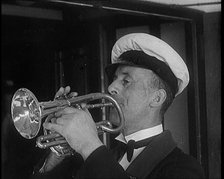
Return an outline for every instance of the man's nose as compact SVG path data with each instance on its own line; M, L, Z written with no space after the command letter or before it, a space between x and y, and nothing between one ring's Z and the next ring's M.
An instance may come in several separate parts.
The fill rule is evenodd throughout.
M113 81L109 86L108 88L108 92L112 95L119 94L119 91L118 86L116 82L117 81Z

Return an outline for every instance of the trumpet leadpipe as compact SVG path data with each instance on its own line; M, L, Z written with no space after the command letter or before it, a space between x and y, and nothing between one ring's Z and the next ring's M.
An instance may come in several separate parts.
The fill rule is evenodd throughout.
M96 108L109 107L114 105L111 103L97 103L95 104L87 104L85 107L85 108L90 109Z

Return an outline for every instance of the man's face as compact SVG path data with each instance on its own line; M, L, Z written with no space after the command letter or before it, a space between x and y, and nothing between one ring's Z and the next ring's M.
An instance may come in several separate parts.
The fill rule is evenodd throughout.
M115 73L113 82L112 82L108 88L109 93L116 99L121 106L122 109L124 114L125 120L125 127L129 128L129 126L141 125L141 121L139 121L140 119L145 118L149 115L149 106L151 98L151 94L155 91L150 87L150 83L152 78L152 71L146 69L128 66L121 66L119 67L118 67Z

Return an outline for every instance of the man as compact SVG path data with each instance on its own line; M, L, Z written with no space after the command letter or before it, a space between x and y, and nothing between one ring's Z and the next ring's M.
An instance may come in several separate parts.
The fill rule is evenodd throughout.
M81 166L73 176L77 178L170 178L203 178L204 176L201 167L196 160L182 152L175 144L169 131L163 131L162 122L164 119L164 114L176 96L182 92L189 82L189 75L187 67L181 57L165 42L151 35L142 33L135 33L126 35L118 40L113 47L111 56L112 64L105 68L109 79L114 79L108 88L109 93L118 101L124 114L125 121L125 125L121 133L116 139L121 142L126 143L134 149L128 148L121 157L113 155L104 145L99 138L94 121L88 111L69 107L55 113L56 123L44 123L46 129L53 130L64 136L70 146L80 155L83 160ZM54 157L52 153L45 162L45 164L42 168L43 176L52 171L57 167L61 165L61 158ZM68 94L70 90L68 87L59 89L58 95ZM114 153L118 153L114 149Z

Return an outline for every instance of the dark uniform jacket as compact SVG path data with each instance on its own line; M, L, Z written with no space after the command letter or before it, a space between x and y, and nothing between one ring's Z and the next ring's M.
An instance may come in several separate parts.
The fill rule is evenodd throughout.
M97 149L89 156L84 163L81 158L76 156L76 161L70 158L64 161L53 170L49 172L42 174L36 172L32 177L32 179L37 179L41 178L52 179L60 178L66 179L75 178L79 179L86 178L129 178L135 178L158 179L188 179L195 178L199 179L204 178L204 174L202 169L199 163L192 157L183 153L175 144L169 131L166 131L155 137L153 137L149 144L136 158L129 166L126 171L121 167L112 154L105 146L102 146Z

